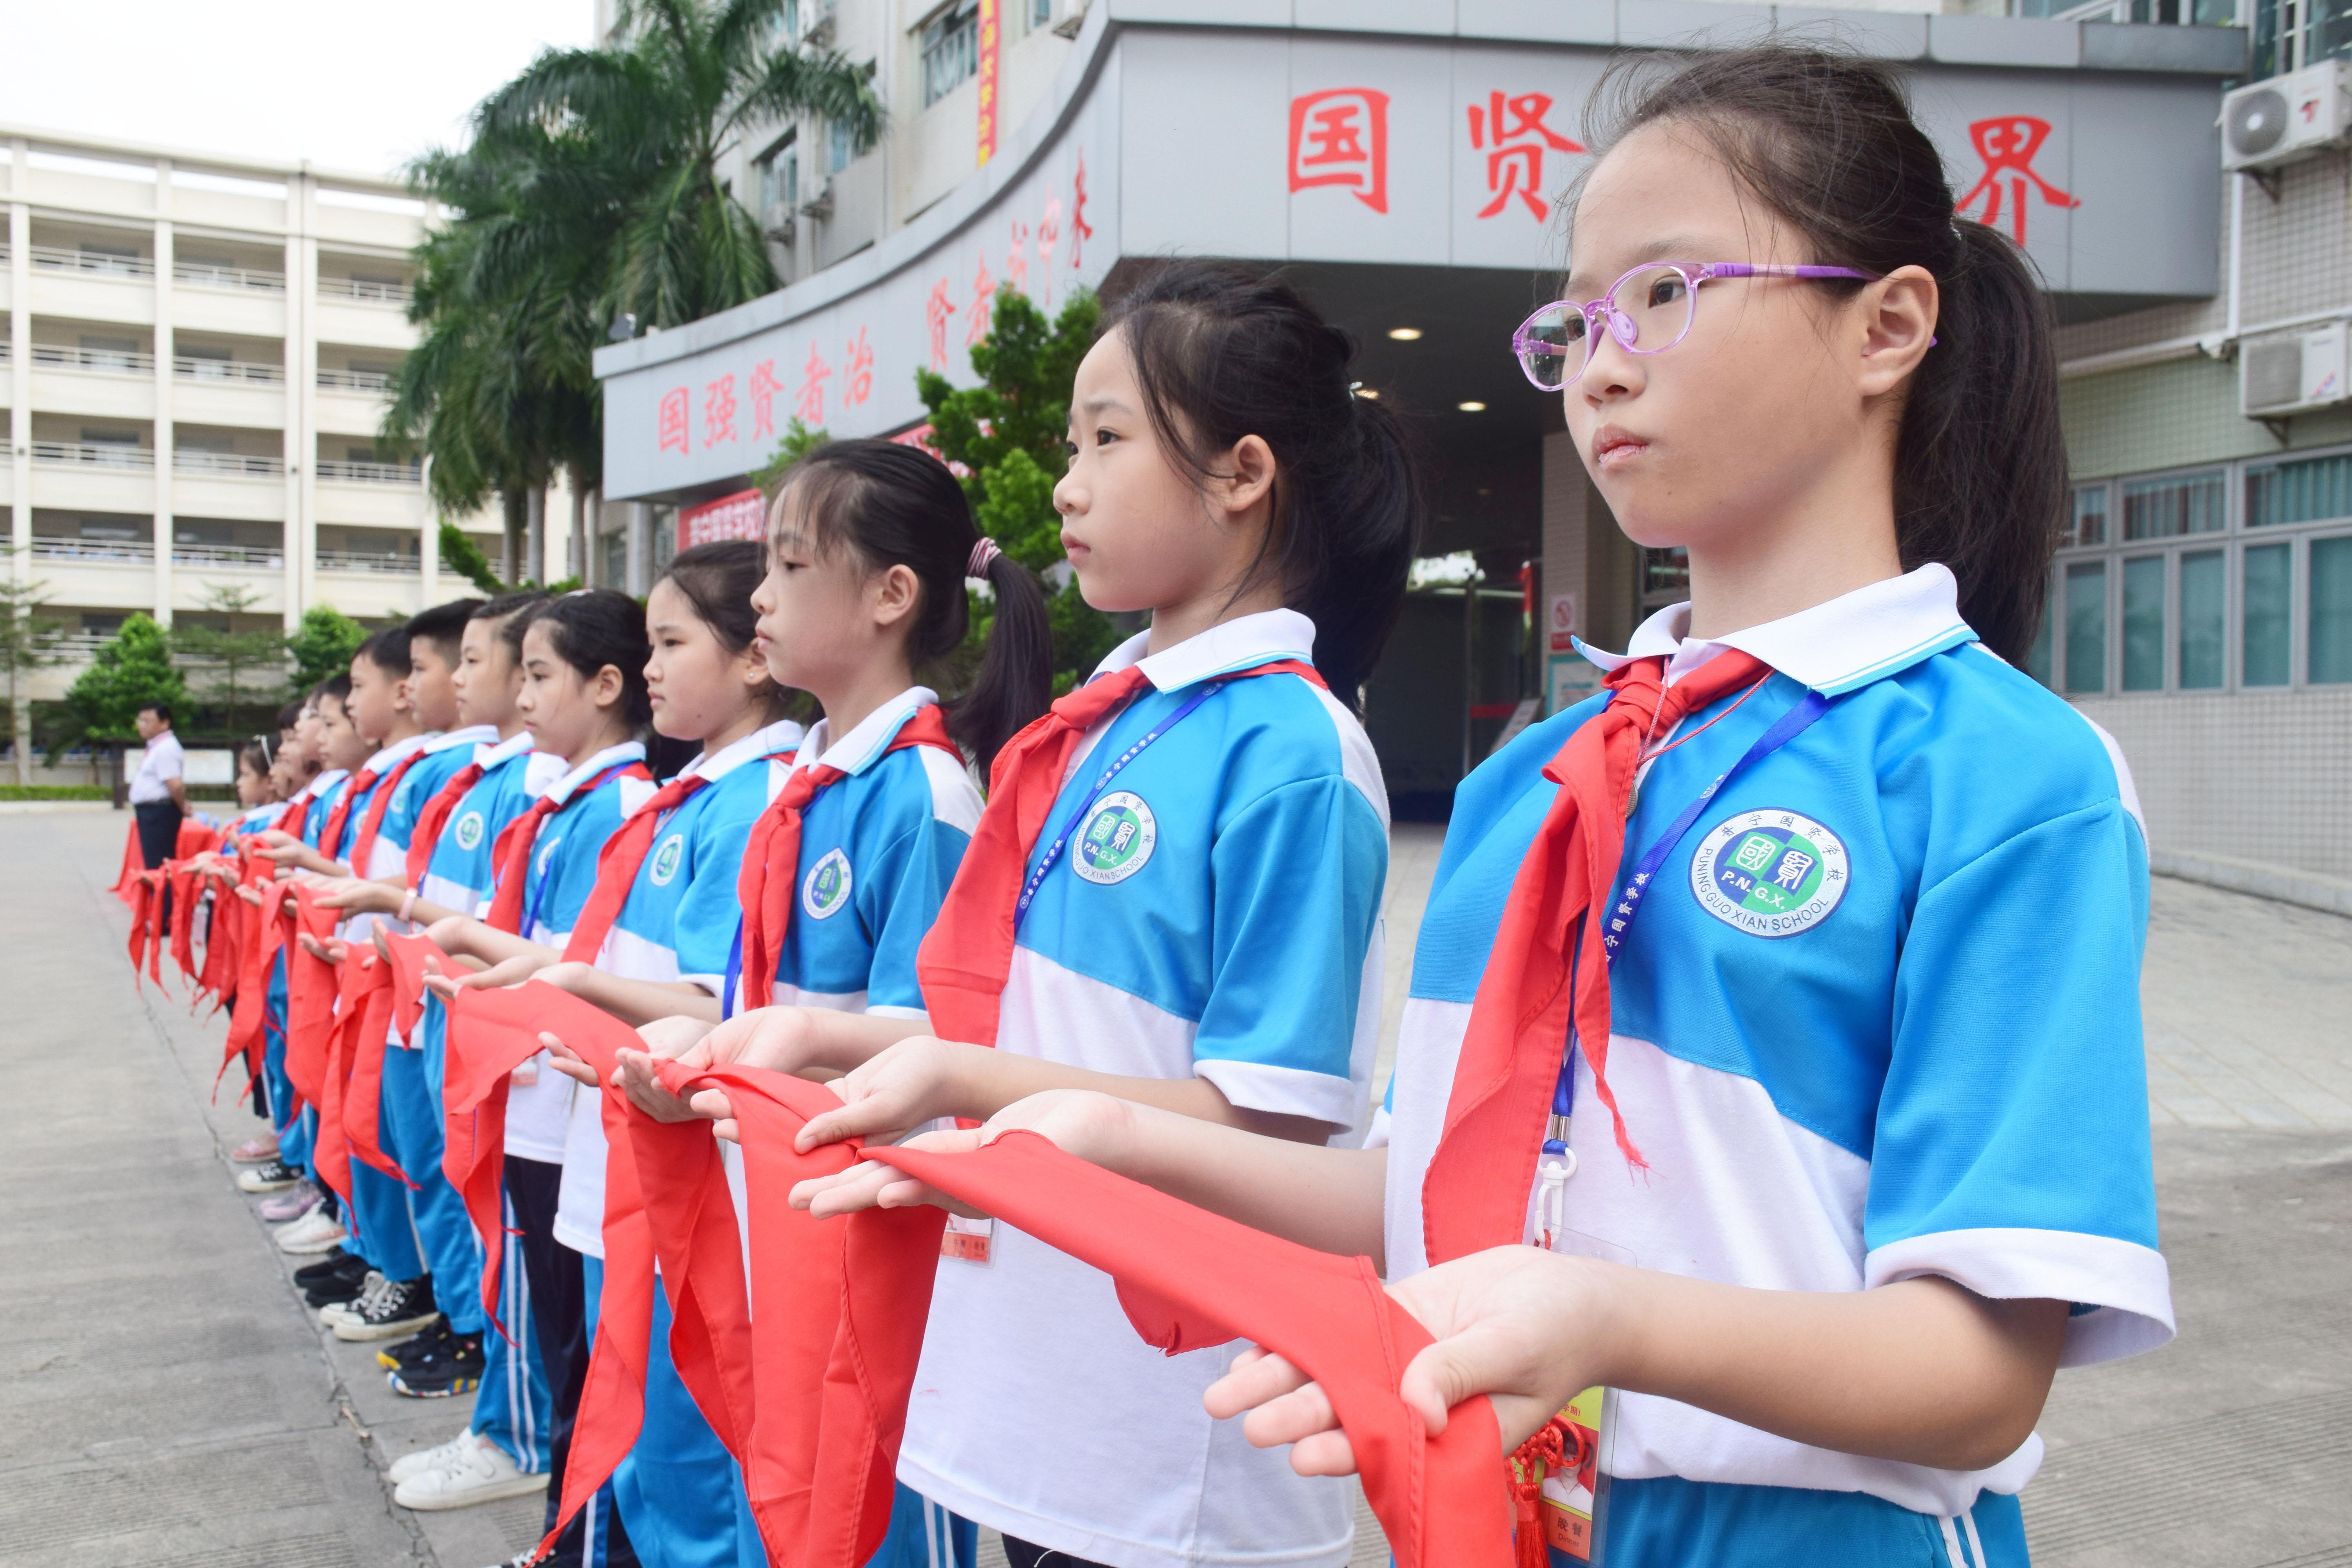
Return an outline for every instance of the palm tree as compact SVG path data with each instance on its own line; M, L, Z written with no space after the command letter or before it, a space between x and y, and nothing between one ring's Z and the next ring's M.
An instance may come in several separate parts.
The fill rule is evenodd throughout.
M798 48L782 37L784 0L636 0L622 8L621 43L613 48L549 51L477 109L468 147L428 155L411 169L412 185L452 213L452 220L421 245L413 317L425 330L395 384L384 435L431 453L433 499L446 509L470 510L498 492L507 521L506 578L519 577L516 544L530 503L560 468L572 480L574 540L584 548L586 496L601 483L602 401L591 361L615 321L667 328L743 302L781 286L757 223L716 174L717 158L751 126L813 113L845 127L861 152L877 137L883 115L866 68L834 52Z

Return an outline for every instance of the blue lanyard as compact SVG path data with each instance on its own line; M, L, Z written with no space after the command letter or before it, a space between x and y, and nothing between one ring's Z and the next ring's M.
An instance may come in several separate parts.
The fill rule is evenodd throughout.
M1779 719L1726 771L1717 776L1672 822L1642 856L1618 894L1614 908L1608 912L1609 929L1602 938L1607 964L1612 972L1647 892L1664 863L1726 784L1753 764L1794 739L1827 711L1834 700L1811 690ZM1564 1051L1552 1104L1550 1133L1541 1147L1546 1155L1566 1152L1565 1134L1574 1101L1574 1044L1571 1026L1570 1047Z
M1061 829L1025 880L1015 907L1014 922L1016 933L1043 885L1044 881L1112 780L1150 746L1182 721L1230 681L1231 677L1214 678L1115 758L1076 807L1065 817Z

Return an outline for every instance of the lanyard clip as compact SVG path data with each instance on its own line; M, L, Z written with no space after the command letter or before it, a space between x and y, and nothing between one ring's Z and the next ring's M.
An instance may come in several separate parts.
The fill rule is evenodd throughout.
M1552 1250L1564 1229L1566 1184L1577 1170L1577 1156L1559 1139L1546 1140L1539 1172L1538 1218L1539 1245L1547 1250Z

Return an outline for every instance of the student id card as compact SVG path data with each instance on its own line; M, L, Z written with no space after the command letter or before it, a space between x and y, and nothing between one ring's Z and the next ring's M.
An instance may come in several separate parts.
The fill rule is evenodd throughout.
M1559 1415L1567 1431L1563 1463L1544 1466L1539 1498L1541 1525L1550 1552L1579 1563L1599 1563L1597 1521L1601 1519L1609 1481L1599 1462L1604 1436L1608 1432L1609 1392L1596 1386L1581 1392Z

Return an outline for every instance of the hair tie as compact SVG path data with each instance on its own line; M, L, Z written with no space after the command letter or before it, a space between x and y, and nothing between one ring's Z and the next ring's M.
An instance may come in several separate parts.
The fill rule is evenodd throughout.
M993 538L982 534L975 543L969 557L965 574L967 578L985 580L991 564L1003 553Z

